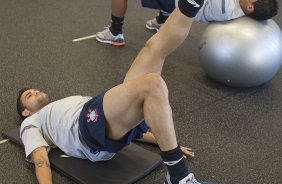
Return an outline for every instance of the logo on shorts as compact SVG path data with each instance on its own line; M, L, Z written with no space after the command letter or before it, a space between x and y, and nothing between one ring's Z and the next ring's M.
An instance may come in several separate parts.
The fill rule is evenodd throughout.
M88 112L86 115L86 117L89 119L86 120L88 124L89 123L91 122L95 123L97 121L98 117L97 109L93 109L92 111L92 109L88 109L89 114Z

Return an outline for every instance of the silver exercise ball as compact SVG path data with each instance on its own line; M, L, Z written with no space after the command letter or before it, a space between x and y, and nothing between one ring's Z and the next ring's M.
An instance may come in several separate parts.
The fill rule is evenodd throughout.
M225 22L211 23L204 32L200 43L199 52L199 60L205 72L212 78L217 81L230 86L239 87L250 87L262 84L270 80L277 73L281 66L282 60L282 34L280 28L273 20L257 21L247 17L241 17L241 18Z

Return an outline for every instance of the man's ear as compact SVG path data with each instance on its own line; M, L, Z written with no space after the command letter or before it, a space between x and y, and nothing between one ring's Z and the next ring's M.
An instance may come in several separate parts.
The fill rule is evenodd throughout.
M23 115L21 116L27 117L32 114L31 113L29 110L25 109L24 108L24 112L23 110L21 114Z
M250 3L247 7L247 14L253 13L254 11L254 7L253 3Z

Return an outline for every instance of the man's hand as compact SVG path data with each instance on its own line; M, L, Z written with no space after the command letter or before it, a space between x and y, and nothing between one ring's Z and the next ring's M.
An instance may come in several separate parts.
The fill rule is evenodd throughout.
M33 163L34 163L35 167L35 172L37 179L40 184L52 184L52 174L51 172L49 160L47 151L45 147L39 147L33 151L31 155Z
M185 156L194 157L195 154L194 153L192 149L193 148L189 148L181 146L180 147L182 151Z

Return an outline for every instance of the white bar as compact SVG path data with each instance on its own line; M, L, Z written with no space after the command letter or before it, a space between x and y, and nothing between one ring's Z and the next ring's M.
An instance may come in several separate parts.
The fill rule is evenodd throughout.
M72 156L66 155L60 155L60 157L65 158L70 157Z
M5 139L1 141L0 140L0 144L2 144L8 141L9 141L9 139Z
M85 36L87 37L78 38L71 41L76 42L88 39L95 38L96 37L96 33L95 35Z

